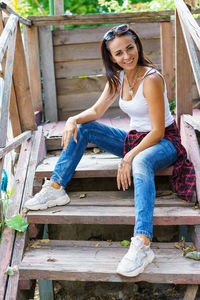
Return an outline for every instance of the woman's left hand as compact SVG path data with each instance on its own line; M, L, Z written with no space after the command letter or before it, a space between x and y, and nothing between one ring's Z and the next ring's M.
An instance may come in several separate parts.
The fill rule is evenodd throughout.
M117 176L117 184L119 191L122 185L122 188L124 192L130 185L131 187L131 171L132 167L131 165L131 161L128 160L127 161L125 157L124 158L119 165Z

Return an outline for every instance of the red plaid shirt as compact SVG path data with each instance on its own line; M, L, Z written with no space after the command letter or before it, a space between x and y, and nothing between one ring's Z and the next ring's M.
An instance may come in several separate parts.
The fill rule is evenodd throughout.
M181 138L175 120L171 125L165 128L165 134L164 138L172 142L175 147L177 151L178 155L177 159L174 165L172 177L172 183L179 197L185 200L192 200L193 195L195 188L196 183L196 179L194 167L192 163L187 159L187 154L185 149L181 143ZM143 138L149 133L147 132L138 132L135 130L131 130L127 135L125 139L124 146L124 155L140 143Z

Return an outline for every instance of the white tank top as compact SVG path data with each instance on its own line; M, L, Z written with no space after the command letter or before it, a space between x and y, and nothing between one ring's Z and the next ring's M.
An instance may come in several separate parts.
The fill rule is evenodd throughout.
M144 79L147 74L151 74L155 72L162 76L163 79L163 76L156 69L152 68L145 73L141 81L137 91L135 95L132 99L132 100L127 101L123 100L121 96L122 94L122 87L124 75L124 71L120 71L120 91L119 106L121 110L127 114L130 118L130 130L135 130L139 132L147 132L152 130L151 125L148 106L148 103L146 99L143 94L143 85ZM165 82L164 80L164 84L165 88L164 90L165 112L165 128L172 124L174 120L173 116L172 116L169 108L169 104L167 96L167 91Z

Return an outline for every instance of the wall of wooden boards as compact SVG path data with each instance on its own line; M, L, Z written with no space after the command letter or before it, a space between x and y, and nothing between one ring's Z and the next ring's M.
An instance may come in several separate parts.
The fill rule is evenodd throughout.
M100 42L105 32L113 26L99 26L101 27L77 28L62 30L57 30L53 31L53 44L55 71L56 89L57 95L58 117L59 120L66 120L69 116L74 115L95 103L104 88L105 82L103 75L103 65L101 60L100 47ZM160 23L138 23L131 26L139 35L142 39L145 53L161 70L160 47ZM104 117L117 117L122 115L122 113L118 107L118 101L116 101L106 113ZM198 94L194 83L193 86L193 98L197 98Z

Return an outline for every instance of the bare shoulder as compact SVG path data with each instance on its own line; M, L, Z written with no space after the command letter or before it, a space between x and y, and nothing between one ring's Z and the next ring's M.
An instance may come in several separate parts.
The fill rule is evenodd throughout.
M145 77L144 80L143 90L144 96L147 95L149 95L149 93L163 93L164 91L164 82L163 78L159 73L155 72L154 72Z

